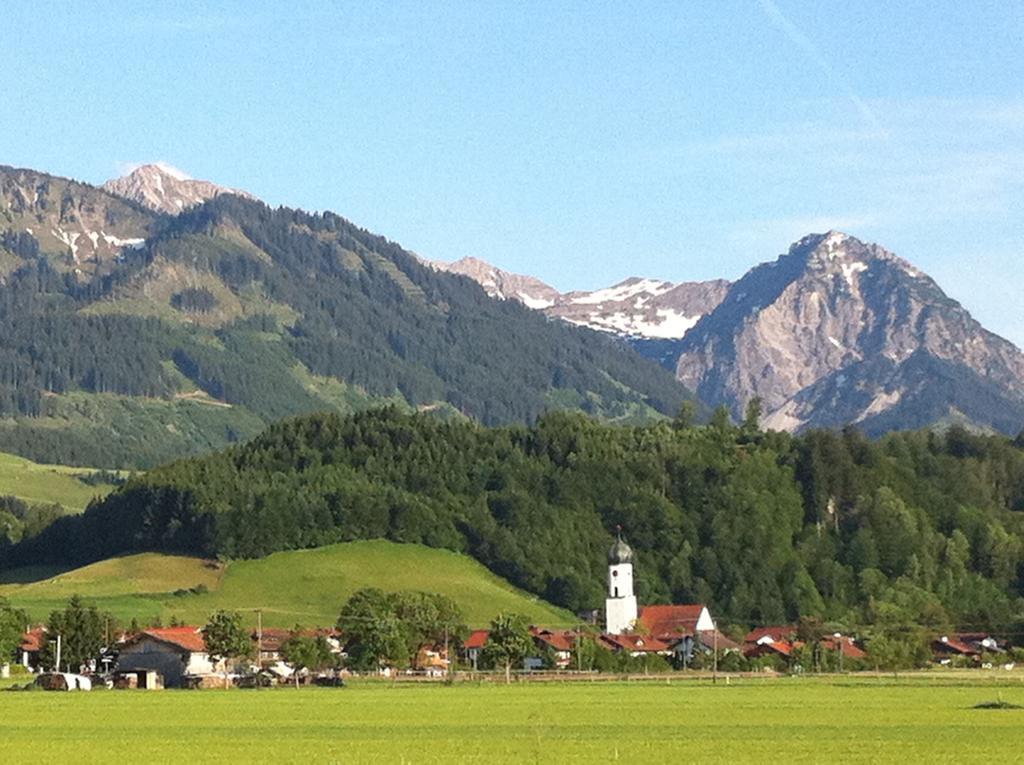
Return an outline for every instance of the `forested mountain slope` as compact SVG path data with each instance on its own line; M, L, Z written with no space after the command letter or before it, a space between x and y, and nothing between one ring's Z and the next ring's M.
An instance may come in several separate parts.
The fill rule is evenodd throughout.
M768 623L812 614L853 623L1006 626L1021 618L1024 563L1024 439L975 436L956 426L945 433L894 433L874 443L855 432L814 431L801 436L758 431L752 418L736 428L719 412L708 425L696 427L684 419L645 426L610 426L569 412L546 415L535 427L492 427L383 410L350 416L318 415L279 423L251 443L153 470L74 518L66 518L2 555L7 565L45 562L81 563L132 550L156 550L235 558L358 539L385 538L467 552L513 583L570 608L597 607L603 602L606 550L619 523L638 555L637 580L641 602L708 602L728 620Z
M174 217L160 216L93 187L33 172L0 168L0 440L6 449L40 461L108 467L145 467L179 456L201 452L252 436L278 418L318 410L353 411L390 400L447 416L466 416L489 424L532 420L548 409L578 408L614 419L641 419L674 413L688 394L671 375L608 337L555 323L517 304L494 300L469 279L433 270L392 242L366 232L334 214L311 215L225 194Z

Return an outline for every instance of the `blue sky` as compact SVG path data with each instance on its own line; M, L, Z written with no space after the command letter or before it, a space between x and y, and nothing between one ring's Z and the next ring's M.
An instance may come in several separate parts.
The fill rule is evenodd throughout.
M271 203L333 210L428 257L449 260L472 254L511 270L535 274L561 289L597 288L634 274L679 280L739 276L752 265L774 257L803 234L837 228L884 245L924 269L989 328L1024 345L1022 214L1024 205L1024 2L734 0L654 3L293 3L286 10L269 3L6 3L0 25L5 77L0 97L1 161L99 183L132 163L162 159L196 176L247 189Z

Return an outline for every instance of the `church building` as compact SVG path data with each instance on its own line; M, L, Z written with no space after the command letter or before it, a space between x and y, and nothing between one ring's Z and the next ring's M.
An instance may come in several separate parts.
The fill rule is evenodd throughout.
M605 635L613 636L645 635L672 647L673 652L682 651L688 657L696 646L729 650L737 649L738 645L719 632L707 607L703 604L639 606L633 589L635 556L632 549L623 541L620 531L608 554L608 591L605 606Z
M608 595L605 606L606 626L606 633L612 635L620 635L633 629L638 617L638 606L633 587L633 551L622 539L620 534L608 552Z

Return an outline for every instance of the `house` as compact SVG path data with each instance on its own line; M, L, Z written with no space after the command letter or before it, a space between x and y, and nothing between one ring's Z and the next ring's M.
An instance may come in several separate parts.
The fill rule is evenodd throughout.
M449 665L448 653L443 646L424 645L420 647L414 659L413 669L430 677L441 677L448 673Z
M773 640L768 636L763 636L758 642L748 642L744 644L743 655L749 659L755 659L767 656L776 656L781 658L787 660L792 656L792 652L803 645L800 643L791 643L787 641L777 641Z
M836 652L840 653L843 659L847 659L855 661L862 661L867 659L867 653L856 644L853 638L836 633L830 637L823 638L820 643L823 649L827 651Z
M667 656L671 654L671 646L655 638L634 634L623 634L619 635L603 634L597 639L608 648L617 653L628 653L632 658L648 654L656 654Z
M478 669L478 663L481 652L486 643L489 636L489 630L482 629L472 631L463 643L462 647L465 660L472 665L474 671Z
M932 642L932 650L936 661L942 664L948 664L953 658L961 658L974 661L980 657L980 651L968 643L962 640L956 635L948 635L940 637Z
M773 642L778 643L792 643L796 638L798 630L797 625L776 625L755 628L748 633L744 639L744 644L753 644Z
M1005 645L998 639L987 633L981 632L966 632L964 633L957 633L956 639L974 649L980 653L1006 653Z
M34 672L40 668L40 660L41 652L45 644L47 632L45 627L38 626L23 633L18 649L19 663L27 669Z
M671 646L674 655L677 661L685 665L690 661L695 650L708 654L716 649L720 652L739 650L739 645L718 631L714 621L705 605L699 604L659 605L646 606L641 609L637 626L639 630Z
M196 626L152 628L141 631L131 638L121 647L118 659L117 670L123 674L144 671L154 671L161 674L167 687L183 687L188 677L209 675L224 671L224 661L213 662L207 651L201 628Z
M543 651L551 651L555 660L555 668L562 669L569 667L578 637L576 632L568 630L552 630L534 626L530 630L535 646Z

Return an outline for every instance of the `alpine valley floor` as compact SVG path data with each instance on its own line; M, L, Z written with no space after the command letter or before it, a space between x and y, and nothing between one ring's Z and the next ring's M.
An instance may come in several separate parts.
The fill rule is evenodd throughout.
M997 700L1024 705L1024 674L1010 672L1002 679L961 680L936 673L898 678L745 678L712 686L706 681L665 680L633 683L409 684L354 680L346 689L166 691L95 691L91 693L3 693L0 699L5 734L0 738L0 761L102 763L155 755L159 761L223 762L381 763L663 762L794 763L987 763L1019 761L1024 741L1024 709L973 709L976 704Z

